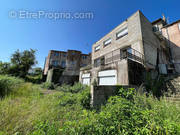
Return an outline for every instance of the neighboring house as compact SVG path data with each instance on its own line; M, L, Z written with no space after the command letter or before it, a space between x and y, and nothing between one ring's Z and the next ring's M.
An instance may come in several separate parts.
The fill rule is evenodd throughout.
M143 78L145 71L150 71L154 76L158 72L162 74L167 74L169 70L165 67L170 64L169 59L169 53L168 46L163 37L159 35L154 33L154 29L153 25L158 27L164 27L165 23L163 22L162 26L158 21L153 24L143 15L141 11L138 11L132 15L109 33L100 39L100 40L93 44L92 49L92 64L85 68L81 68L80 75L80 82L90 85L90 84L94 83L97 85L135 85L143 83L144 78Z
M53 81L52 78L52 72L49 71L52 71L54 69L62 69L63 71L62 76L59 76L59 83L73 83L74 81L78 81L79 76L80 68L86 66L90 63L91 59L90 54L83 54L79 51L73 50L68 50L67 52L61 51L59 51L51 50L48 55L45 62L44 73L45 76L51 76L46 78L49 79L47 80Z
M177 21L167 25L162 28L162 33L163 35L166 39L170 48L171 56L171 60L175 68L176 72L180 73L180 20Z

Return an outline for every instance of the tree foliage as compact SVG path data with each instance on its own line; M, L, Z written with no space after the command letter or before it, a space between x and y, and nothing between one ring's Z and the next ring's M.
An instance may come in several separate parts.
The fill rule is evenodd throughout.
M31 69L31 67L37 63L35 55L36 51L36 50L31 49L29 50L25 50L22 52L21 52L18 50L14 52L14 55L13 53L11 57L11 61L10 63L6 63L0 62L0 74L9 74L14 76L18 76L24 78L25 78L25 77L28 73L29 69Z

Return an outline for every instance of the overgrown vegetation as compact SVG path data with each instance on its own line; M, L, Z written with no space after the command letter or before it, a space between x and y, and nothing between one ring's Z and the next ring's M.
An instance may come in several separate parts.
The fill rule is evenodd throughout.
M153 96L155 96L159 98L159 97L163 96L164 91L163 90L164 87L162 86L165 85L165 77L162 75L157 75L156 78L152 79L151 73L149 72L147 72L146 75L145 83L146 91L149 93L153 94Z
M65 85L57 87L52 94L43 94L47 90L42 89L40 85L36 85L29 83L24 83L21 79L4 76L0 76L1 90L7 89L11 92L8 95L1 99L0 104L0 135L13 134L45 135L68 134L93 134L97 135L104 134L111 135L115 134L130 135L168 135L176 135L180 134L180 105L178 104L168 102L163 99L158 100L151 96L147 97L138 95L133 89L126 90L121 88L116 96L111 97L108 101L106 105L102 106L100 110L98 111L90 109L90 91L89 87L78 84L71 86ZM6 89L6 85L11 86ZM4 82L8 82L3 86ZM14 83L8 83L12 81Z
M14 90L25 81L22 80L14 77L4 76L0 75L0 98L5 97L3 96L7 95Z

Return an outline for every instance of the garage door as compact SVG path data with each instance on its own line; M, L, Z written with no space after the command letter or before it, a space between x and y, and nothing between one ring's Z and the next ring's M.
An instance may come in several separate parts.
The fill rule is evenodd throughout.
M86 85L90 85L90 73L86 73L88 74L83 74L82 77L82 83Z
M99 83L99 85L116 85L117 83L117 71L115 70L105 70L107 71L102 71L98 73Z

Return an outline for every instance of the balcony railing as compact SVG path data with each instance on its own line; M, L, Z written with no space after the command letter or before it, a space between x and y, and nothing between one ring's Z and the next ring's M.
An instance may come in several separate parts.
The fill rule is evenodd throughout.
M137 51L137 50L131 48L128 50L124 50L118 49L107 54L100 58L98 59L101 59L94 63L94 66L97 67L101 65L109 64L123 59L129 59L133 61L140 62L138 63L144 64L144 55ZM103 60L102 62L102 58L104 58Z

